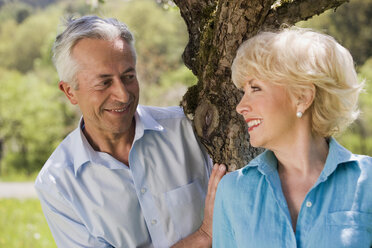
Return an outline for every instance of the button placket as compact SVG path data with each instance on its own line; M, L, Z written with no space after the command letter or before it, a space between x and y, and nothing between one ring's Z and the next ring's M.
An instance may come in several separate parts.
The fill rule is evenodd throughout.
M139 158L143 158L146 156L141 156L137 151L137 147L142 145L138 141L135 146L132 147L130 159L131 169L136 192L143 217L145 221L153 243L155 247L167 247L166 242L167 244L165 233L163 227L163 221L160 209L158 209L155 201L156 195L152 191L150 186L144 176L146 173L146 167L143 165L147 162L139 159Z
M140 194L144 194L148 191L147 190L144 186L143 188L141 188L140 192L142 193Z

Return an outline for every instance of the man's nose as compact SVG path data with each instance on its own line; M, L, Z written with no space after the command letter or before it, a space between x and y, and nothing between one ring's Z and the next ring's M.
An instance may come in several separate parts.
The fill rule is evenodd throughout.
M128 102L130 98L130 94L126 86L122 81L121 79L115 79L113 84L112 91L111 95L112 93L113 100L124 103L126 103Z

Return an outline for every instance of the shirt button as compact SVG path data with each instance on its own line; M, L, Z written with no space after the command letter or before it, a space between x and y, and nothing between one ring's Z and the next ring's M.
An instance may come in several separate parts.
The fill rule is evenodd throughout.
M141 188L141 190L140 190L142 194L146 193L147 189L145 188Z
M306 203L306 207L311 207L312 206L312 202L308 201Z
M153 225L157 224L157 220L155 219L154 218L151 222L152 226Z

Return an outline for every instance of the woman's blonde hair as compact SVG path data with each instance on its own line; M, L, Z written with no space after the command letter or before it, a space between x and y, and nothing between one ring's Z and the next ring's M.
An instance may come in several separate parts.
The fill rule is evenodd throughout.
M237 88L242 88L249 77L264 81L287 86L290 96L299 96L304 89L309 89L315 86L315 97L311 107L306 111L311 111L313 133L325 137L331 136L343 130L356 119L359 113L357 105L358 97L363 85L358 80L352 57L348 51L330 36L307 29L293 27L274 32L262 32L242 44L238 50L232 66L232 79Z

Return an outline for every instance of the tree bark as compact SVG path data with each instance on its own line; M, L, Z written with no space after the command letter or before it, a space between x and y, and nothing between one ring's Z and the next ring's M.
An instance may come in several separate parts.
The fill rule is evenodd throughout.
M254 148L249 144L249 136L245 122L236 112L235 108L243 94L231 82L231 65L240 44L245 40L255 35L261 30L277 28L284 23L291 25L301 20L307 19L314 15L319 14L330 8L335 8L348 0L304 0L286 1L282 4L277 4L275 0L174 0L180 11L186 23L189 34L189 41L183 54L183 58L186 65L198 78L197 85L190 87L184 96L181 104L186 114L193 122L195 130L214 161L214 162L227 164L229 172L242 167L263 150Z

